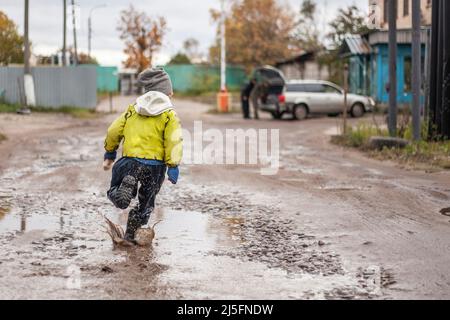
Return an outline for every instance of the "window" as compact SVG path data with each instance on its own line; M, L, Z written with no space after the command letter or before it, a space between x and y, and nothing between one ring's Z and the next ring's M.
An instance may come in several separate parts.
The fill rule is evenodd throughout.
M412 76L411 78L412 72L412 58L408 56L404 58L404 93L411 93L412 89Z
M336 93L341 94L342 92L338 89L332 86L324 84L316 83L303 83L301 84L288 84L286 87L287 92L298 92L319 93Z
M408 16L409 14L410 6L409 8L410 0L404 0L403 3L403 16Z
M323 85L322 84L318 84L310 83L311 84L306 84L304 85L305 89L305 92L314 93L321 93L325 92L325 89Z
M289 84L286 86L287 92L305 92L305 88L303 84Z
M332 86L328 85L323 85L324 89L324 92L329 93L342 94L342 92L336 88Z
M384 0L384 22L387 23L389 19L388 14L389 0Z
M404 56L404 93L412 93L412 76L413 68L412 59L410 56L406 56L405 58ZM422 53L421 58L421 75L422 79L425 79L425 57ZM422 80L422 85L424 84Z

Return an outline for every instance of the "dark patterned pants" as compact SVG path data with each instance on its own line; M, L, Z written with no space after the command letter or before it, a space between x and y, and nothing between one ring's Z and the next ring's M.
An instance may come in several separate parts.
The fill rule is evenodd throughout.
M130 175L134 177L139 183L139 187L133 197L138 196L139 203L130 211L127 224L126 237L133 239L137 229L148 223L150 216L154 209L156 196L159 192L165 178L166 169L166 165L145 165L131 158L121 158L114 166L112 172L112 177L110 190L108 192L108 197L116 206L116 196L117 190L121 184L125 176Z

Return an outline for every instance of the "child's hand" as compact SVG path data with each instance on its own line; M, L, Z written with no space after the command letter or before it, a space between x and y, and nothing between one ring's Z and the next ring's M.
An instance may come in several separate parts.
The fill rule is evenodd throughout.
M172 184L176 184L178 180L179 174L179 168L177 167L172 167L168 169L167 174L169 178L169 180Z
M104 171L109 171L112 167L114 163L114 160L105 159L103 163L103 167Z

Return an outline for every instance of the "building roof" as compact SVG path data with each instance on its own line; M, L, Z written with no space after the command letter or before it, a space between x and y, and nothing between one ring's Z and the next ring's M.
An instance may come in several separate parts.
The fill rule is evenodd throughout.
M371 47L367 40L359 35L350 35L346 36L339 50L339 54L341 57L345 57L353 55L367 55L371 53Z
M380 44L387 44L389 39L389 35L388 30L376 30L363 35L349 35L345 37L343 43L339 49L339 56L345 58L354 55L367 55L371 53L372 46ZM398 29L397 32L397 44L412 44L412 29ZM429 37L430 28L422 28L421 33L421 43L426 44Z
M384 44L388 43L388 37L389 35L388 30L378 30L368 34L368 41L371 45L380 44ZM413 33L411 29L398 29L397 32L397 44L412 44L412 33ZM423 45L427 42L428 36L429 28L421 28L421 41Z
M282 61L278 61L276 64L277 67L288 64L300 63L306 61L313 59L314 59L314 57L317 53L317 51L302 51L302 52L288 59Z

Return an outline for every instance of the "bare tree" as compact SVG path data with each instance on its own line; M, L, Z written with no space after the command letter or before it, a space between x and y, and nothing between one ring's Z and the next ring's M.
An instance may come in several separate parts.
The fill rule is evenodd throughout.
M199 42L197 39L193 38L189 38L185 40L183 44L183 48L187 57L188 57L190 61L195 61L200 59L201 55L199 51Z
M131 4L128 9L121 11L121 17L117 28L121 33L120 38L124 41L125 45L124 51L127 55L127 59L124 63L125 67L137 68L139 72L145 69L152 65L155 53L162 47L163 39L167 31L167 24L164 17L158 17L155 19L150 18L145 12L138 12Z

